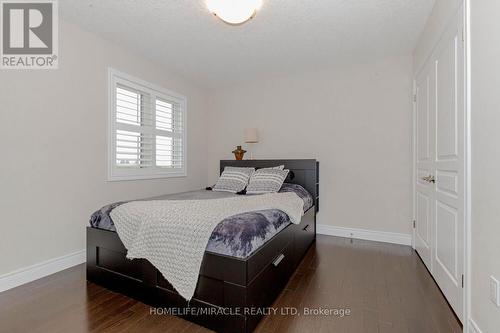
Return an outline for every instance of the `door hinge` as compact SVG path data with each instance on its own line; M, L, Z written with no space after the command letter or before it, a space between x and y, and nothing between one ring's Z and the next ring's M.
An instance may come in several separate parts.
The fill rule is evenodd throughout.
M413 220L413 227L415 230L416 226L416 222L417 221Z
M461 278L461 283L463 289L464 287L464 276L462 273Z

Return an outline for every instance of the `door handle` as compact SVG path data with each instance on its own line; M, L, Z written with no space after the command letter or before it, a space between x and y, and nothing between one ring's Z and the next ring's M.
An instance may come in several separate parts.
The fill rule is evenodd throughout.
M430 183L435 183L435 179L433 175L428 175L430 176L422 177L422 181L423 180Z

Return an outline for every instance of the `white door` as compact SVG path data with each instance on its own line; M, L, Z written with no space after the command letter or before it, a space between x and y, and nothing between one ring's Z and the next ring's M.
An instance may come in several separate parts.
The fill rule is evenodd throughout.
M441 38L427 64L415 79L416 96L415 109L415 140L416 144L415 161L415 248L426 265L457 315L462 320L463 312L464 233L465 227L464 209L465 205L465 125L464 44L462 35L463 27L462 11L459 11L456 18Z
M416 115L415 119L416 123L416 152L415 156L416 160L415 209L415 224L415 248L430 271L432 267L432 223L433 219L432 204L434 196L434 189L431 183L424 180L432 174L433 168L434 145L430 143L434 140L431 118L431 106L434 102L433 85L433 66L427 65L418 76L415 82L416 93L415 106Z

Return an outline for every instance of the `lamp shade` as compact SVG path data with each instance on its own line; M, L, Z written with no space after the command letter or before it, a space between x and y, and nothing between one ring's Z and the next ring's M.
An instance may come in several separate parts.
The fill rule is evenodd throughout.
M245 143L257 143L259 142L258 131L256 128L246 128L244 134Z

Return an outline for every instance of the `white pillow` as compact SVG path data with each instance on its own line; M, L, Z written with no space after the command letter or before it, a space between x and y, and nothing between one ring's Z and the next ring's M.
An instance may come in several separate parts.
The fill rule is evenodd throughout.
M283 170L271 168L267 168L263 169L260 169L254 172L251 176L249 184L248 184L246 193L249 194L275 193L279 191L289 172L289 170Z
M232 167L224 167L224 170L217 182L213 188L213 191L221 191L235 193L239 192L245 189L249 181L250 177L254 172L255 170L254 168Z

